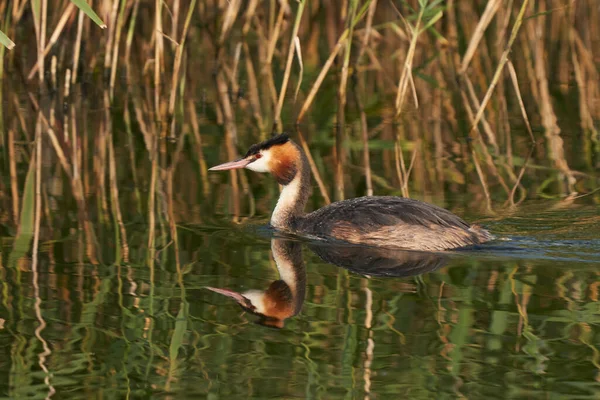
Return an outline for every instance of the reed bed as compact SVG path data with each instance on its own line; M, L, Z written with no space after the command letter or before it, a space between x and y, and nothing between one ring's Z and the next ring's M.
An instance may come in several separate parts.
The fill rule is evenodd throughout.
M249 145L285 128L308 152L316 185L312 208L334 199L375 194L414 196L455 208L475 206L492 215L538 197L574 198L587 194L598 203L600 92L599 66L600 30L596 25L600 12L595 2L519 1L508 2L304 0L298 1L99 1L89 3L109 29L102 29L69 1L59 1L51 7L43 0L36 11L25 0L0 4L4 32L18 44L13 50L1 50L2 115L0 119L3 175L0 197L4 206L0 218L4 226L18 228L24 213L38 213L24 206L26 173L37 156L35 142L42 140L41 188L43 240L55 237L57 228L70 221L55 211L76 204L76 227L83 232L88 260L97 260L99 231L111 226L127 259L127 224L136 219L149 223L148 246L152 254L158 237L174 233L175 223L210 220L215 212L233 215L234 222L267 213L277 196L277 186L243 171L231 171L227 179L207 174L207 165L236 157ZM466 200L445 201L467 192Z

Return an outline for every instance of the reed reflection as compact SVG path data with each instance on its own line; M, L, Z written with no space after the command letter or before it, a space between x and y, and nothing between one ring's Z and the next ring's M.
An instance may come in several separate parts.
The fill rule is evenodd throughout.
M279 273L280 279L273 281L266 290L250 290L243 292L237 292L224 288L206 287L207 289L234 299L245 311L259 316L257 323L270 327L283 328L285 320L298 314L304 302L306 290L306 270L302 253L302 246L301 242L278 238L273 238L271 244L271 249ZM429 272L442 267L447 261L446 257L433 253L393 250L351 245L327 244L309 244L309 248L324 261L358 274L370 276L387 277L404 277L417 275Z

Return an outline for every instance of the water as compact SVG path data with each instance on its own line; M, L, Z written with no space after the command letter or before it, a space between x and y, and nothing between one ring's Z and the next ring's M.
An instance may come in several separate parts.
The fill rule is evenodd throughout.
M255 220L235 229L224 220L221 227L183 226L179 229L180 272L167 248L158 251L153 272L146 264L94 265L68 261L74 238L43 246L37 278L27 267L29 259L21 259L17 268L6 268L7 256L3 256L0 320L0 375L7 377L0 385L0 393L7 398L43 398L54 391L56 398L104 397L249 398L386 398L400 395L421 398L492 397L597 398L600 388L600 309L598 304L600 249L596 207L581 205L553 211L554 202L533 204L538 213L524 212L487 222L500 239L480 248L441 255L395 252L373 253L277 238ZM207 290L207 286L243 292L250 290L264 291L280 277L273 257L283 265L283 277L296 268L305 273L305 290L298 314L270 324L239 307L235 299ZM302 267L288 262L285 254L272 254L271 242L300 251ZM148 227L130 226L132 241ZM381 267L370 277L365 274L365 265ZM10 241L3 241L3 254L10 254ZM131 244L132 256L144 246Z

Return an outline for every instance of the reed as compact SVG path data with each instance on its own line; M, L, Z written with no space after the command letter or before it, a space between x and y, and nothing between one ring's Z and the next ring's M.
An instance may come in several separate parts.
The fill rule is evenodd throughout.
M255 214L266 215L276 200L277 188L264 179L233 171L226 182L207 173L207 165L234 158L250 144L268 137L268 131L297 129L294 136L307 153L316 185L311 208L348 196L387 194L421 197L451 207L472 207L482 212L520 205L527 199L543 195L558 198L577 192L599 202L598 192L600 93L598 52L599 30L592 24L599 11L587 2L572 2L553 9L551 1L489 1L481 9L475 2L403 1L230 1L200 2L123 0L92 3L106 21L107 29L101 30L80 2L61 1L49 8L47 0L15 1L3 6L3 31L18 44L10 53L0 49L2 110L1 161L6 170L0 197L9 211L2 221L8 226L19 227L35 123L30 112L40 112L44 140L48 143L42 167L68 183L68 190L52 200L59 207L75 204L88 258L97 260L99 223L111 221L123 244L133 240L127 224L142 217L149 226L145 242L153 253L162 234L176 235L176 225L190 215L205 222L209 215L225 213L240 221ZM574 99L574 112L564 113L561 105ZM464 201L451 200L464 193ZM42 181L42 193L49 184Z

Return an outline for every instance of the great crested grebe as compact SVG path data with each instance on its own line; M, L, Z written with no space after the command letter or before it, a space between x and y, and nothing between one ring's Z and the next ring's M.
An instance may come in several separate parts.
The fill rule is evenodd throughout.
M431 251L448 250L486 242L494 238L489 232L476 225L470 225L454 214L440 207L412 199L392 196L371 196L349 199L333 203L308 214L303 213L311 189L309 165L304 151L285 134L279 134L261 143L252 145L243 158L210 168L211 171L245 168L258 172L270 172L283 188L270 220L271 225L278 230L321 239L335 239L351 243L390 248Z

